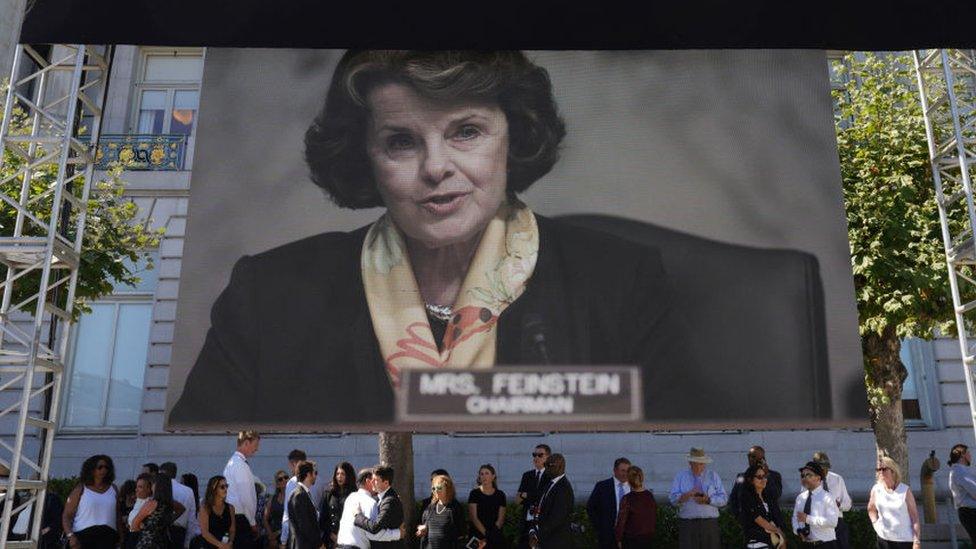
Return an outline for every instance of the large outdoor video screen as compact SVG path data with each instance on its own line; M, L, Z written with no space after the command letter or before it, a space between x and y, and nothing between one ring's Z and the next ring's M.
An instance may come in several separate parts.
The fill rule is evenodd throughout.
M207 49L167 400L168 428L179 430L239 429L243 424L270 431L465 430L653 429L865 426L865 391L826 58L820 51L605 51L445 52L235 49Z

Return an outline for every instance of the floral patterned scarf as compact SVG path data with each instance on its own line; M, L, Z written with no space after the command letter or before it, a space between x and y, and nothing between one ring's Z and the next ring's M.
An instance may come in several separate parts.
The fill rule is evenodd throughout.
M440 351L436 344L428 320L424 302L418 287L402 235L387 213L373 224L366 235L361 256L362 276L371 317L385 365L394 386L398 386L400 370L404 367L427 367L486 368L494 365L497 333L496 324L500 314L522 294L537 262L539 236L535 218L530 209L519 201L503 203L485 229L453 308L454 314L448 322Z

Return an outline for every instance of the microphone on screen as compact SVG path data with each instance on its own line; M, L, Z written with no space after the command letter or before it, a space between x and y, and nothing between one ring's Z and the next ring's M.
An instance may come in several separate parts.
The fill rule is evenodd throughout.
M545 331L545 324L540 314L536 313L528 313L523 317L522 324L522 328L523 342L541 362L542 364L550 365L551 361L547 346Z

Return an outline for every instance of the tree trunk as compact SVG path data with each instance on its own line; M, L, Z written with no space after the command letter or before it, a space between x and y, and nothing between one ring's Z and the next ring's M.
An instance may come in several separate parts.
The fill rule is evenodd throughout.
M904 381L907 376L907 371L900 359L901 342L892 328L887 328L883 334L871 333L862 336L862 349L864 354L866 377L870 398L870 419L876 439L876 446L879 455L887 455L899 465L904 484L910 484L910 472L901 396Z
M380 461L394 468L394 479L393 486L399 495L404 507L406 531L406 539L412 538L416 519L416 506L414 492L414 473L413 460L412 433L406 432L379 432L378 439Z

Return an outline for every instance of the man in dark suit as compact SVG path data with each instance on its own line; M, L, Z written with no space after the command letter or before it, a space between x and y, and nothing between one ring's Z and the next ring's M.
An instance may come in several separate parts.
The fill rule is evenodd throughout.
M551 448L545 444L539 444L534 449L532 455L533 468L523 473L515 498L516 505L521 505L520 519L521 523L521 530L518 547L523 549L529 547L529 531L534 523L535 507L541 495L548 486L551 477L546 470L545 465L551 454Z
M399 529L404 521L404 512L402 503L398 495L391 485L394 477L394 470L386 465L378 465L373 471L373 485L379 501L376 519L370 519L360 512L355 518L355 525L371 533L375 534L384 529ZM402 538L394 541L370 541L370 549L391 548L404 548Z
M573 547L573 537L571 529L571 514L573 510L575 499L572 487L565 475L565 459L562 454L557 453L550 456L546 463L546 469L552 476L552 480L548 487L541 497L538 505L539 511L536 524L530 532L530 546L542 549L563 549Z
M304 461L299 466L297 472L299 483L293 491L287 503L289 518L289 531L287 541L287 549L318 549L324 547L318 525L318 515L310 494L310 488L315 483L317 472L314 461Z
M603 549L617 549L614 529L621 500L630 490L627 478L631 463L627 458L622 457L614 460L613 477L596 482L587 503L587 511L590 521L598 536L598 548Z

